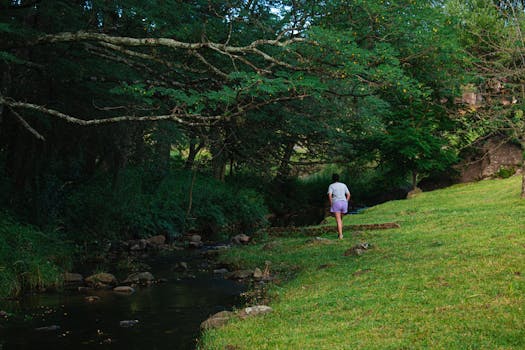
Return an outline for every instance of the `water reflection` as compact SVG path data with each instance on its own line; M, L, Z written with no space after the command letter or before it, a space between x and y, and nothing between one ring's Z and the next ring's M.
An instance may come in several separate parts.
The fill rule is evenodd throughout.
M171 270L166 268L174 262L165 260L154 269L156 277L166 278L167 282L149 287L139 288L131 295L122 295L107 291L90 292L89 295L95 295L100 298L94 302L85 301L86 294L68 292L60 294L46 294L29 296L18 302L6 302L0 305L0 309L18 314L8 320L0 320L0 349L56 349L91 348L132 349L195 349L195 339L199 336L199 324L211 314L224 310L229 310L240 302L239 297L244 288L239 284L213 275L209 272L200 272L188 277L177 278ZM122 320L139 320L135 326L125 328L119 325ZM49 327L54 325L59 326L58 330L35 330L40 327Z

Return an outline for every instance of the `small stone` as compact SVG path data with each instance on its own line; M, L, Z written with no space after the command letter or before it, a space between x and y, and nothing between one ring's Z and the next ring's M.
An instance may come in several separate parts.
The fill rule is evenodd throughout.
M187 268L189 268L187 263L183 261L182 262L178 262L175 266L176 269L180 271L185 271L189 269Z
M265 305L255 305L257 306L248 307L244 308L239 314L239 317L244 318L261 315L269 313L273 311L274 310L270 307Z
M52 326L40 327L39 327L34 330L39 331L56 331L61 329L61 327L57 325L50 325Z
M233 237L232 237L231 241L235 244L245 244L249 242L251 238L248 236L244 234L239 234Z
M92 302L90 303L96 302L100 300L100 297L96 296L86 296L84 299L88 302Z
M133 294L135 291L135 289L129 286L118 286L113 289L113 291L117 293L128 294Z
M200 242L202 241L202 237L199 235L195 234L191 236L190 239L191 242Z
M258 279L262 279L263 277L263 273L259 268L255 268L255 269L253 273L253 278Z
M217 269L213 270L213 273L216 274L225 274L229 272L229 270L225 268L219 268L221 269Z
M124 320L119 322L120 327L126 327L124 328L132 327L138 324L139 324L139 320Z
M344 256L352 256L350 255L358 256L362 255L364 252L370 248L370 244L366 242L362 243L360 243L350 248L346 251L344 252Z
M122 283L126 284L137 283L150 283L154 281L154 276L149 272L141 272L137 273L134 273L128 276Z
M130 250L133 251L141 251L146 249L147 247L147 240L143 239L141 239L137 241L133 241L130 245L131 246Z

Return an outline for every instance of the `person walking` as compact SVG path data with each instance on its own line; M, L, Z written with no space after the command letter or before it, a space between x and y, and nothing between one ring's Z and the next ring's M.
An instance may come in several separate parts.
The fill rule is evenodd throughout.
M338 238L343 240L343 224L342 219L344 215L348 212L348 202L351 196L350 192L345 183L339 182L339 174L333 174L332 179L333 183L329 185L328 192L328 196L330 203L330 212L334 214L337 224Z

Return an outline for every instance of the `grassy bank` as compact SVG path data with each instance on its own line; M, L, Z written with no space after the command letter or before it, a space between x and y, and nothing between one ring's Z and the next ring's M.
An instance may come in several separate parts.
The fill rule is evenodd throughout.
M11 216L4 212L0 212L0 298L16 296L23 292L34 290L40 290L51 287L55 287L61 283L61 273L70 266L74 252L72 247L62 241L57 232L44 232L32 226L19 223Z
M346 225L397 221L402 228L380 231L346 232L345 240L338 242L332 232L324 237L335 239L332 244L310 244L302 237L260 240L259 244L226 252L222 258L232 264L263 267L266 260L271 261L273 271L294 271L296 278L270 287L273 313L257 318L233 321L221 329L207 331L202 337L200 349L484 349L524 349L525 342L525 200L519 200L520 178L514 177L506 180L494 180L462 185L422 194L411 200L393 201L370 209L361 214L345 217ZM361 256L343 256L344 251L358 242L369 242L373 247ZM277 241L263 248L266 242Z

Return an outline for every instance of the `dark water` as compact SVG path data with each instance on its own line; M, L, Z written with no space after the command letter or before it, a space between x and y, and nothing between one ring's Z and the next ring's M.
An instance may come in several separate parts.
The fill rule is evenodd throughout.
M198 336L200 323L213 313L224 310L231 310L233 306L240 303L240 293L245 289L242 285L223 278L203 269L201 260L190 257L171 256L157 259L149 263L156 278L166 278L167 282L147 287L138 287L133 295L121 295L108 291L100 291L83 294L76 292L69 292L28 296L17 302L0 302L0 309L13 314L6 318L0 318L0 350L15 349L195 349ZM173 271L174 264L181 259L188 262L191 271L182 274ZM139 320L135 326L127 328L119 326L122 320ZM97 301L92 303L85 301L86 295L95 295L101 298ZM35 328L54 326L60 326L58 330L39 331Z

